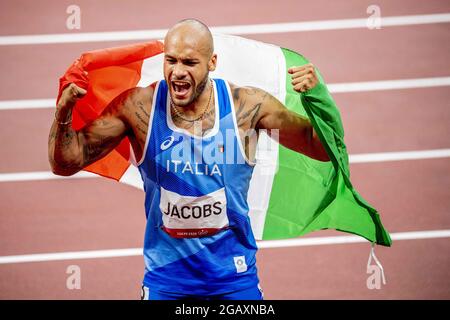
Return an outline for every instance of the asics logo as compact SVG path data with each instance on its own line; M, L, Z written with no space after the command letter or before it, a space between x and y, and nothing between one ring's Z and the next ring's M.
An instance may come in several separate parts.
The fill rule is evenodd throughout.
M173 143L175 139L174 136L169 136L169 138L168 138L162 142L160 146L161 150L165 150L169 148Z

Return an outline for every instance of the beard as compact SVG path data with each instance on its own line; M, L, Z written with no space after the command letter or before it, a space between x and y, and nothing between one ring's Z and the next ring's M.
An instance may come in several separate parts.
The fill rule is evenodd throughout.
M206 73L205 77L201 80L199 84L195 89L194 95L193 98L191 102L198 99L198 97L202 94L205 89L208 79L208 73Z

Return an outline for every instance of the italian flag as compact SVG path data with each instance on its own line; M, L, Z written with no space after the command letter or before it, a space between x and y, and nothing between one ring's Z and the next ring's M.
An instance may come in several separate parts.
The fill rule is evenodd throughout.
M348 157L344 140L344 132L339 111L320 74L320 84L303 95L294 91L287 71L288 67L304 65L309 61L301 55L288 49L265 43L234 36L215 34L214 39L215 51L218 55L217 69L209 75L213 78L222 78L240 86L254 86L265 90L277 98L288 108L309 118L326 149L331 161L322 163L288 149L263 134L258 144L257 161L251 181L248 197L252 227L256 240L294 238L319 229L334 229L362 236L371 242L390 247L392 242L388 233L384 228L377 211L362 198L351 184ZM87 95L76 103L73 115L73 128L78 130L98 117L111 100L125 90L137 86L144 87L163 78L163 56L164 46L160 40L121 47L111 48L84 53L71 66L60 80L60 91L71 82L87 89ZM119 146L104 158L89 166L85 170L141 188L142 182L134 160L129 141L125 138Z

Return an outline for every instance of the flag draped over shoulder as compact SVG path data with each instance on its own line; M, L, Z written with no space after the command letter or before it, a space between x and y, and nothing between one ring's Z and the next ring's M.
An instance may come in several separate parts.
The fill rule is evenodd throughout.
M293 90L287 68L294 66L300 66L308 63L307 59L293 51L265 43L230 35L214 35L215 52L219 55L217 68L210 77L224 79L240 86L254 86L266 90L283 103L287 108L309 118L326 149L331 161L320 162L286 148L261 133L258 144L257 161L250 184L248 198L252 228L256 238L265 240L297 237L316 230L325 229L334 229L355 234L381 245L390 246L392 242L388 232L384 229L377 211L364 200L351 184L348 157L344 140L344 132L339 111L319 73L320 84L302 95ZM60 95L63 88L72 82L88 90L86 96L77 102L73 115L73 128L78 130L99 116L109 102L124 90L137 86L143 87L163 78L163 42L155 41L140 44L94 51L83 54L67 71L60 81ZM137 169L132 164L132 153L129 141L125 138L118 147L104 158L89 166L85 170L142 188L142 182Z
M102 112L113 99L125 90L136 87L141 78L142 65L144 60L163 52L163 44L158 41L138 44L121 47L98 50L85 53L70 66L64 75L60 79L58 101L63 89L72 82L88 91L86 96L77 103L74 109L72 123L74 129L79 130L100 116ZM118 180L122 177L130 165L130 142L125 138L115 149L102 159L88 166L85 170Z

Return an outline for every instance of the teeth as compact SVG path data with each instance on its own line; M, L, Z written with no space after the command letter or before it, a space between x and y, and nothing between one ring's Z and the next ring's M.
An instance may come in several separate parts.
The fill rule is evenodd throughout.
M189 89L190 85L190 83L176 81L172 81L173 85L175 91L178 92L184 89Z

